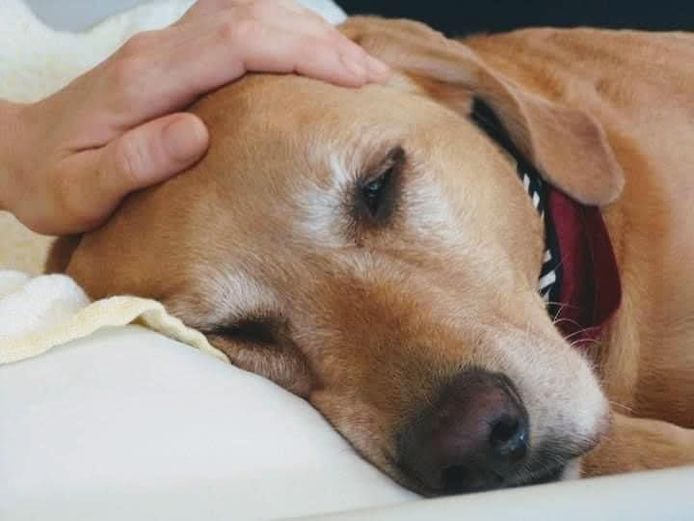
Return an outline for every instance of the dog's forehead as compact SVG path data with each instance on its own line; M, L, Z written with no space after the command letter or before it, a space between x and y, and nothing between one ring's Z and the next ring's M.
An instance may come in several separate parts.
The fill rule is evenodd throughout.
M210 130L212 139L208 155L191 171L190 183L200 183L191 178L203 178L216 186L215 194L223 199L226 212L236 213L241 221L249 215L263 213L263 221L271 220L274 208L280 214L314 205L319 212L322 202L317 193L337 193L353 183L368 163L378 160L378 154L387 154L389 146L399 144L410 131L416 119L417 105L405 94L381 87L355 89L343 88L299 77L258 75L240 81L213 94L195 106L192 110L202 117Z
M323 203L315 194L339 190L354 182L369 164L379 160L378 154L386 155L391 147L408 145L411 153L432 157L428 149L441 148L442 141L449 141L454 134L458 143L466 142L472 132L471 128L451 128L451 123L461 126L462 119L434 102L395 85L371 85L359 89L339 87L325 83L295 76L254 75L224 88L205 99L194 108L211 130L212 140L210 151L200 167L228 192L226 201L248 197L254 200L258 193L266 194L263 199L279 205L300 202L301 206Z
M226 228L236 228L235 235L252 236L251 245L255 248L265 241L276 244L278 233L310 239L319 244L337 245L345 200L359 177L368 174L368 165L378 163L396 146L403 147L413 167L411 172L421 178L409 198L419 208L420 220L444 214L446 194L464 194L470 192L459 187L438 187L438 183L460 183L460 179L476 177L465 172L485 168L484 161L469 161L480 141L470 124L434 102L395 85L373 85L358 89L340 87L296 76L254 75L224 88L205 99L194 108L210 128L212 143L208 154L191 177L189 191L199 184L193 177L203 178L215 185L213 204L222 209ZM429 209L428 200L438 201L435 207ZM436 223L439 230L445 229L439 219Z
M415 125L430 109L442 110L435 104L397 88L373 85L357 89L340 87L326 83L296 76L255 75L228 86L207 97L192 109L205 120L212 134L212 150L232 150L237 156L241 151L247 160L261 162L265 165L272 161L299 162L305 159L317 159L322 151L324 161L329 151L351 149L358 153L361 145L368 145L394 130L402 132Z
M510 167L499 160L494 151L463 118L419 96L392 87L372 86L360 89L343 88L299 77L256 75L218 91L193 108L209 126L213 142L206 158L190 172L168 183L160 198L193 200L192 195L203 193L206 199L186 209L195 244L214 236L216 243L211 250L223 257L214 261L255 268L269 265L255 257L287 264L296 263L295 254L330 252L350 245L344 234L349 194L355 192L359 176L368 175L368 164L378 163L394 146L402 146L407 153L408 171L407 205L403 207L406 223L399 232L407 231L409 240L420 237L458 243L464 230L466 237L474 237L473 230L466 229L461 218L478 210L488 190L471 187L473 179L490 184L496 170ZM473 193L474 204L460 202ZM211 251L204 243L199 248Z

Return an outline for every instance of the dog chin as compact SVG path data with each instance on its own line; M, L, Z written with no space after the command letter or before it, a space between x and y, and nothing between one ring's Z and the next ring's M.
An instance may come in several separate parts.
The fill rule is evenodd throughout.
M498 486L494 486L487 489L471 490L464 492L454 492L442 490L432 490L424 488L410 478L406 477L391 467L387 473L396 481L405 487L425 497L436 497L494 490L509 488L513 488L569 481L580 479L581 473L581 457L576 457L569 460L564 464L528 473L523 473L511 479L504 483L500 482Z
M544 484L556 482L576 480L580 478L581 470L581 458L577 457L570 460L563 465L535 475L530 479L516 486Z

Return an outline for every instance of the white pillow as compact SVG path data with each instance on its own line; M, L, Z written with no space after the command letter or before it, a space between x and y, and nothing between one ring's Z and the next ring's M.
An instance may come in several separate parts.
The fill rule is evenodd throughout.
M217 504L216 513L229 519L265 519L395 503L417 497L392 482L360 457L307 402L288 393L272 383L140 327L131 326L104 331L89 338L60 347L40 357L0 367L0 519L139 519L166 518L195 519L214 517L208 506Z

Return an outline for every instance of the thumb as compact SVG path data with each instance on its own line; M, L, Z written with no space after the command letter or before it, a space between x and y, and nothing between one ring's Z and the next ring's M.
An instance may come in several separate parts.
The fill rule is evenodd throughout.
M105 147L100 159L102 163L100 168L102 189L108 198L119 200L128 193L160 182L180 172L200 159L205 153L209 144L209 136L206 128L201 119L191 113L180 113L167 116L151 121L133 129Z

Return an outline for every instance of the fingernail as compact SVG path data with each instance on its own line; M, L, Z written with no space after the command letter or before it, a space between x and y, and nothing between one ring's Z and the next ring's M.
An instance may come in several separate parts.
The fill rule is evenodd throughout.
M366 66L361 63L353 58L345 55L341 55L341 60L343 64L353 75L358 77L362 80L366 80L367 71Z
M368 56L366 61L369 71L379 79L386 79L390 74L390 68L386 64L372 56Z
M191 117L178 117L164 128L163 133L164 146L172 158L177 161L184 162L190 161L200 156L203 151L208 139L207 135L207 131L204 125L199 119Z

